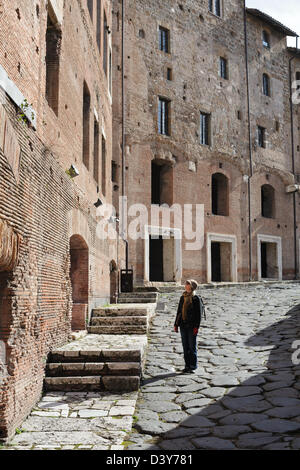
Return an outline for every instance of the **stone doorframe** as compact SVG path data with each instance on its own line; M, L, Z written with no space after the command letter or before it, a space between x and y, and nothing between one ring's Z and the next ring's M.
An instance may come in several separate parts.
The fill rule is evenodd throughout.
M257 259L258 277L258 281L262 281L261 264L261 243L263 242L272 243L277 245L277 256L278 276L278 280L282 281L282 241L281 237L268 235L258 234L257 237Z
M207 244L206 242L207 248L207 283L212 283L211 279L212 275L211 271L212 267L211 252L211 246L212 242L230 243L232 244L231 259L231 268L232 278L231 282L237 282L238 278L237 277L237 239L235 235L231 235L211 233L207 233Z
M170 234L173 239L174 237L174 266L175 282L181 282L182 274L182 233L181 229L154 226L144 225L144 238L145 242L144 247L144 282L150 282L150 235L158 235Z

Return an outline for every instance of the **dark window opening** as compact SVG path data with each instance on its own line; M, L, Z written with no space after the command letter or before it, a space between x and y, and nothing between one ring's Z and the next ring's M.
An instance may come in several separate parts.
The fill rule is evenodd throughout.
M258 146L262 148L265 148L265 128L258 126Z
M217 16L221 16L221 0L209 0L209 11L211 12Z
M118 181L117 173L118 171L118 166L116 162L114 161L112 161L112 170L111 175L112 181L113 183L117 183Z
M170 51L170 32L168 29L161 27L159 27L159 49L164 52L167 53L171 52Z
M94 122L94 178L98 186L99 184L99 124L96 119Z
M108 49L107 48L108 40L107 35L108 37L108 29L106 13L104 11L104 19L103 26L104 24L103 33L103 67L105 74L106 76L107 74L107 53Z
M173 203L173 167L169 165L164 164L160 162L152 161L151 174L151 183L152 187L151 204L168 204L170 207Z
M200 143L203 145L210 145L210 114L202 113L200 115Z
M300 71L296 72L296 82L297 80L296 89L299 90L300 88Z
M97 40L97 44L100 52L101 42L101 0L97 0L97 30L96 34Z
M90 93L88 88L86 82L84 82L83 91L83 162L89 170L90 154L90 112L91 102Z
M227 61L226 59L221 57L220 60L220 69L219 71L221 78L226 79L228 79L228 70Z
M87 0L87 3L90 16L92 22L93 20L93 0Z
M263 31L262 36L262 38L263 46L267 48L270 48L270 38L269 34L265 31Z
M163 256L163 240L162 236L157 237L155 238L150 236L149 245L150 269L150 281L159 282L164 282Z
M55 113L58 116L59 96L59 78L60 56L61 43L62 35L60 30L55 27L51 20L48 14L46 40L46 98L49 105Z
M270 79L268 75L267 74L263 74L263 94L266 96L270 96Z
M172 81L173 77L172 79L172 70L171 68L167 68L167 79L168 81Z
M274 188L270 185L263 185L261 189L261 205L262 217L269 218L275 218L275 192Z
M225 216L229 216L229 201L228 182L228 178L224 174L220 173L212 174L212 214L215 215Z
M159 98L158 111L158 130L159 134L170 136L170 101L163 98Z
M104 137L102 134L102 193L105 197L106 193L106 142Z

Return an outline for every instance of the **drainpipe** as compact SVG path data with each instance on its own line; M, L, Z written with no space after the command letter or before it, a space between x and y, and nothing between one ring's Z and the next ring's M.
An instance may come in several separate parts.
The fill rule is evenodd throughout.
M250 101L249 78L248 52L248 45L247 24L247 20L246 1L244 0L244 28L245 50L246 74L247 102L248 112L248 126L249 148L249 157L250 169L248 180L248 208L249 244L249 281L252 281L252 232L251 209L251 179L253 175L253 170L252 147L252 137L251 122Z
M290 102L291 124L291 133L292 155L292 172L295 178L295 164L294 131L294 116L293 112L292 89L292 61L297 57L293 55L293 57L289 59L289 68L290 90ZM293 196L293 203L294 225L294 259L295 279L297 279L298 268L297 249L297 224L296 201L296 194L294 191ZM296 50L298 50L298 35L296 41Z

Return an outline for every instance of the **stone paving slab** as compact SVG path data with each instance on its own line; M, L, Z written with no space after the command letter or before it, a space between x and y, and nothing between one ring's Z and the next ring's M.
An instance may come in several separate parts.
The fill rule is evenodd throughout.
M5 449L14 450L47 450L74 450L78 449L99 450L111 450L124 449L123 443L132 428L134 411L137 398L137 392L115 394L105 393L76 392L58 393L53 392L43 397L23 424L19 432Z

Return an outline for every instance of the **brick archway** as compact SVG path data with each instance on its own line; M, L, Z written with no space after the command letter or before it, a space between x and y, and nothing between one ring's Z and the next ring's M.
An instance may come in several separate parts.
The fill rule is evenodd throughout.
M89 292L89 251L88 246L83 237L79 235L73 235L70 239L70 275L72 290L72 299L73 303L72 314L72 331L85 330L86 328L86 321L88 314Z

